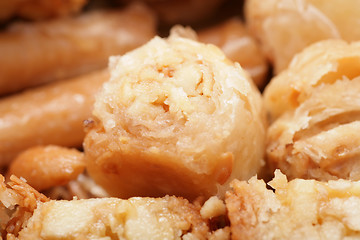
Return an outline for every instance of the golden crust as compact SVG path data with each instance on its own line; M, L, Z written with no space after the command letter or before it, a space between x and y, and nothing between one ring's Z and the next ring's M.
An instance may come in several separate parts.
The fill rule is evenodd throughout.
M42 145L52 144L70 147L80 147L84 138L83 121L90 117L95 99L94 95L101 87L104 81L108 80L109 74L107 70L100 71L82 75L78 77L62 81L52 83L25 91L18 94L5 97L0 100L0 166L7 166L20 153L28 148L41 144Z
M184 38L171 36L166 41L157 37L144 46L121 57L111 59L112 71L110 81L105 84L95 103L94 114L97 120L85 138L84 146L89 173L95 180L112 194L123 197L138 196L160 196L171 194L194 198L200 195L209 196L218 192L217 185L223 185L226 189L226 182L236 177L246 179L256 173L262 165L263 145L265 130L265 119L259 92L239 65L231 63L216 46L203 44Z
M360 129L359 120L360 104L358 100L358 94L360 90L360 42L355 42L351 44L338 40L328 40L317 43L307 48L300 54L295 57L288 69L274 78L265 90L265 103L270 114L275 121L271 125L268 130L266 153L268 162L271 167L270 171L279 168L290 178L313 178L323 180L341 178L360 180L360 166L358 162L360 155L360 139L357 133Z
M115 198L99 198L79 200L75 199L69 201L63 200L50 200L38 192L22 180L12 175L10 183L4 184L4 177L0 174L0 237L10 240L35 239L51 240L62 239L97 239L104 238L127 239L194 239L229 240L231 230L227 227L219 229L214 225L211 229L210 218L224 214L225 208L224 203L218 199L208 201L205 212L210 213L207 217L200 214L200 204L190 204L186 199L173 196L166 196L162 198L143 198L137 197L126 200Z
M8 172L7 171L8 176L15 175L24 178L33 187L37 190L40 191L54 187L64 185L78 177L85 169L84 154L76 149L72 149L53 145L49 145L45 146L38 146L27 149L16 157L14 161L10 164Z
M360 182L354 182L343 180L325 182L321 182L313 180L304 180L298 179L288 182L286 176L277 171L274 178L269 184L275 191L267 189L265 184L262 180L258 180L254 177L247 182L235 180L231 183L233 190L228 192L226 196L226 204L231 225L232 239L260 239L264 240L271 239L348 239L360 237Z
M210 224L210 218L225 214L225 208L224 203L218 199L214 199L206 204L207 217L200 214L200 205L190 203L185 199L173 196L166 196L162 198L143 198L137 197L126 200L115 198L99 198L79 200L75 199L69 201L63 200L50 200L17 177L11 175L11 181L6 185L4 181L4 177L0 174L0 230L1 236L9 240L36 239L50 240L63 239L97 239L104 238L127 239L194 239L229 240L231 230L227 227L218 229L216 222L212 219L214 226Z
M314 92L318 90L316 87L322 84L331 83L341 79L345 75L348 79L352 79L360 75L360 42L347 43L341 40L327 40L313 44L305 49L295 57L287 69L279 75L274 77L265 89L264 94L265 105L270 114L272 120L278 118L284 112L294 110Z

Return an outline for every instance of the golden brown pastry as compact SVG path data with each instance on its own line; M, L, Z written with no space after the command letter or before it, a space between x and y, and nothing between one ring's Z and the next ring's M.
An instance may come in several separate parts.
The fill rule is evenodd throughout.
M268 70L268 66L265 58L256 41L250 36L241 20L238 18L232 18L215 26L199 31L198 32L198 37L199 41L213 44L222 49L222 50L228 58L239 63L245 70L249 72L256 85L260 88L264 86Z
M11 181L5 184L5 178L0 174L0 238L10 240L15 238L18 233L26 224L28 220L32 215L37 206L43 202L50 201L47 197L42 194L38 192L29 185L20 179L15 176L11 176L10 179Z
M339 0L330 1L322 0L269 0L265 1L259 0L247 0L245 6L245 14L248 25L253 34L261 41L264 51L275 66L275 74L286 68L294 55L299 52L307 46L317 41L332 38L341 38L348 41L360 40L360 20L358 10L360 7L360 0L354 0L345 1Z
M251 178L248 182L235 180L231 183L232 191L227 192L225 201L229 216L232 239L274 240L289 239L312 239L316 240L327 239L331 240L350 239L359 239L360 235L360 182L354 182L343 180L324 182L296 179L288 182L285 175L277 171L274 178L269 184L275 191L267 189L266 185L263 180L257 180L256 177Z
M71 79L57 82L36 88L31 89L21 93L0 99L0 166L8 165L20 152L32 146L52 144L70 147L80 147L84 138L83 121L87 119L91 114L93 106L95 93L100 89L103 82L107 81L109 77L108 70L102 70Z
M360 180L360 137L358 133L360 129L360 103L359 99L360 85L360 41L349 44L340 40L329 40L317 43L307 48L293 60L289 68L271 80L265 91L265 102L268 110L274 121L268 129L266 153L268 162L271 170L279 168L290 178L313 178L323 180L341 178Z
M192 199L200 195L209 196L222 192L228 187L227 183L234 178L247 179L258 172L263 163L263 156L265 132L265 120L261 96L249 76L238 64L231 61L214 45L208 45L173 35L166 39L156 37L145 45L120 57L110 58L111 77L97 96L93 113L95 120L89 124L84 146L88 171L95 181L106 189L111 194L125 198L133 196L163 196L167 194L182 196Z
M10 18L16 16L33 20L37 20L55 17L60 17L68 15L79 12L82 8L87 2L87 0L31 0L0 0L0 21L8 20Z
M73 18L63 18L45 22L29 23L15 23L0 34L0 95L20 90L28 87L55 80L62 79L85 73L93 70L105 68L108 64L108 56L122 54L146 42L155 35L155 20L153 14L145 7L137 4L122 10L89 12Z
M101 238L124 239L206 239L210 234L206 220L202 219L197 208L186 200L180 198L165 196L167 197L157 199L149 198L132 198L128 200L124 200L113 198L108 198L65 201L52 201L39 205L23 230L19 234L18 240L27 239L42 239L46 240L69 239L99 239Z
M205 218L200 213L200 205L190 203L184 199L172 196L166 196L162 198L133 198L126 200L114 198L104 198L64 201L50 200L17 177L12 176L10 182L5 185L3 176L0 174L0 234L5 239L41 239L45 240L68 239L164 239L197 239L228 240L230 232L228 227L217 229L210 228L209 217L225 213L217 210L224 207L222 202L217 204L215 199L207 203L206 212L211 213Z
M220 7L224 0L208 0L205 2L202 0L139 0L146 3L157 15L160 21L160 23L171 26L175 24L193 24L210 18L216 11ZM133 0L116 0L122 2L136 2Z
M38 146L32 147L19 154L11 164L9 165L8 176L14 175L26 179L27 183L39 191L66 184L72 180L76 179L85 169L84 154L78 150L52 145L45 146Z

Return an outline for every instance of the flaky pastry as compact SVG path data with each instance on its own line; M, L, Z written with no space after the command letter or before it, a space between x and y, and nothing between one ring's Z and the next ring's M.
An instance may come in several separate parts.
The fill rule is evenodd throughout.
M87 125L88 132L85 138L84 147L88 170L91 176L111 194L122 197L141 196L162 196L166 194L184 196L191 199L201 195L208 196L223 192L230 180L234 178L247 179L259 171L262 164L265 133L265 120L261 96L246 72L237 64L227 59L223 53L215 46L202 44L192 40L171 35L168 39L155 38L145 45L123 56L110 58L111 77L97 96L93 112L94 120Z
M235 180L231 183L232 191L227 192L225 201L229 216L232 239L274 240L295 239L293 240L312 239L316 240L327 239L331 240L350 239L360 239L360 182L353 182L346 180L340 180L325 182L297 179L288 182L285 175L277 171L274 178L269 184L275 191L268 189L263 180L257 180L256 177L251 178L248 182Z
M360 129L360 103L359 99L360 85L360 41L349 44L340 40L329 40L317 43L307 48L293 60L288 69L272 79L270 83L265 90L265 104L274 121L268 129L266 152L267 160L271 171L279 167L289 178L312 178L323 180L342 178L360 180L360 137L358 133Z
M50 201L39 205L23 230L19 232L18 240L33 239L55 240L66 239L99 239L103 238L120 239L180 239L206 239L210 234L206 220L202 219L197 208L184 199L166 196L168 197L155 199L149 198L132 198L128 200L124 200L115 198L102 198L81 200L61 201Z
M166 196L162 198L133 198L126 200L114 198L101 198L80 200L74 199L69 201L63 200L50 200L38 192L22 180L12 175L10 183L4 184L4 177L0 174L0 237L10 240L41 239L46 240L75 239L125 239L129 240L144 239L170 239L199 240L203 239L222 240L229 239L230 232L228 227L217 229L212 229L209 223L209 219L200 214L200 205L190 203L185 199L172 196ZM207 211L214 212L216 208L213 203L208 203Z

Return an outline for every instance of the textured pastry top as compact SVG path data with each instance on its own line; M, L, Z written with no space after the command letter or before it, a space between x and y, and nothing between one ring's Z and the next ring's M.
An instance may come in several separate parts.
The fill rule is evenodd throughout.
M278 167L290 178L311 178L322 180L342 178L354 180L359 180L360 165L358 160L360 156L360 138L358 133L360 128L360 103L359 99L360 85L360 42L354 42L350 44L340 40L327 40L310 46L294 58L288 69L274 78L265 90L265 103L273 121L268 130L266 152L270 173Z
M247 182L234 180L232 183L232 191L229 191L226 196L226 204L231 225L231 230L233 239L260 239L264 240L273 239L358 239L360 235L360 182L353 182L345 180L322 182L311 180L296 179L288 182L285 175L277 171L274 178L269 184L274 190L267 189L266 185L263 180L257 180L255 176Z
M349 44L341 40L327 40L313 44L297 55L295 57L287 69L277 76L274 77L266 88L264 93L265 105L273 120L280 116L284 112L294 109L307 99L313 92L317 91L316 88L322 84L331 84L344 77L352 79L360 75L360 42L354 42Z
M192 185L200 185L214 194L215 182L222 184L235 177L246 179L257 173L262 164L264 138L266 125L262 99L258 90L247 74L238 64L228 60L218 48L210 44L206 45L186 38L173 35L166 39L156 37L145 45L120 57L110 57L111 77L97 96L93 113L98 120L94 129L88 135L85 141L85 149L89 160L98 164L105 164L107 157L112 164L121 168L126 165L120 162L130 158L124 155L132 153L134 160L130 163L151 161L151 165L164 167L164 172L169 167L174 168L181 176L187 176L189 172L209 178L203 183L195 179L190 179ZM99 144L106 141L106 149L96 150L92 144ZM112 157L112 155L119 152L122 156ZM199 194L194 188L192 195ZM98 165L98 169L106 168ZM192 191L190 186L187 191Z

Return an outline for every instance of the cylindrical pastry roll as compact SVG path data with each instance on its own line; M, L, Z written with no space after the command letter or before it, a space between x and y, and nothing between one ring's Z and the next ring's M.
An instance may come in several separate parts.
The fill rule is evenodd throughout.
M58 17L68 15L80 11L87 2L87 0L31 0L0 0L0 21L3 21L15 16L34 20L47 19L45 18Z
M0 33L0 94L12 92L31 86L54 80L66 78L81 74L89 71L106 67L110 55L122 54L146 42L155 35L155 19L151 12L141 5L133 5L123 11L98 11L86 13L75 18L63 18L45 22L14 24L4 32Z
M91 114L95 94L109 77L107 71L103 70L98 72L88 74L76 78L53 83L48 85L36 88L5 98L0 99L0 166L7 165L20 152L32 146L39 145L53 144L71 147L80 147L84 138L83 123Z
M225 0L208 0L205 2L202 0L141 0L146 3L150 8L155 11L158 16L161 23L165 24L170 26L176 24L193 24L200 21L204 20L210 17L219 7ZM117 0L123 2L136 2L133 0Z
M249 75L238 64L228 60L218 48L210 44L206 45L192 40L171 35L167 40L156 37L144 46L121 57L110 58L111 72L110 81L104 85L101 93L97 96L93 113L96 120L87 126L89 130L84 141L84 147L88 170L91 176L111 194L122 197L139 196L162 196L168 194L180 195L191 199L201 195L209 196L224 190L231 179L235 178L246 179L257 173L262 165L265 129L265 120L261 97L254 83L249 79Z
M329 40L324 42L319 42L306 49L294 59L289 68L274 78L265 90L265 100L269 111L275 120L268 130L267 149L267 158L271 171L279 167L289 178L313 178L323 180L341 178L360 180L360 128L360 103L359 99L360 87L360 41L349 44L340 40Z
M335 0L330 2L325 0L269 0L265 1L259 0L247 0L245 7L246 19L250 29L261 42L266 53L270 60L272 60L275 66L275 72L277 73L286 68L294 55L299 52L307 46L317 41L332 38L342 38L348 41L360 40L360 19L359 14L360 4L360 0L347 0L349 1Z
M256 85L261 88L265 83L268 67L265 57L260 49L258 44L248 33L242 21L238 18L233 18L220 24L198 32L198 39L202 42L214 44L221 48L228 58L239 63L245 70L249 72Z

